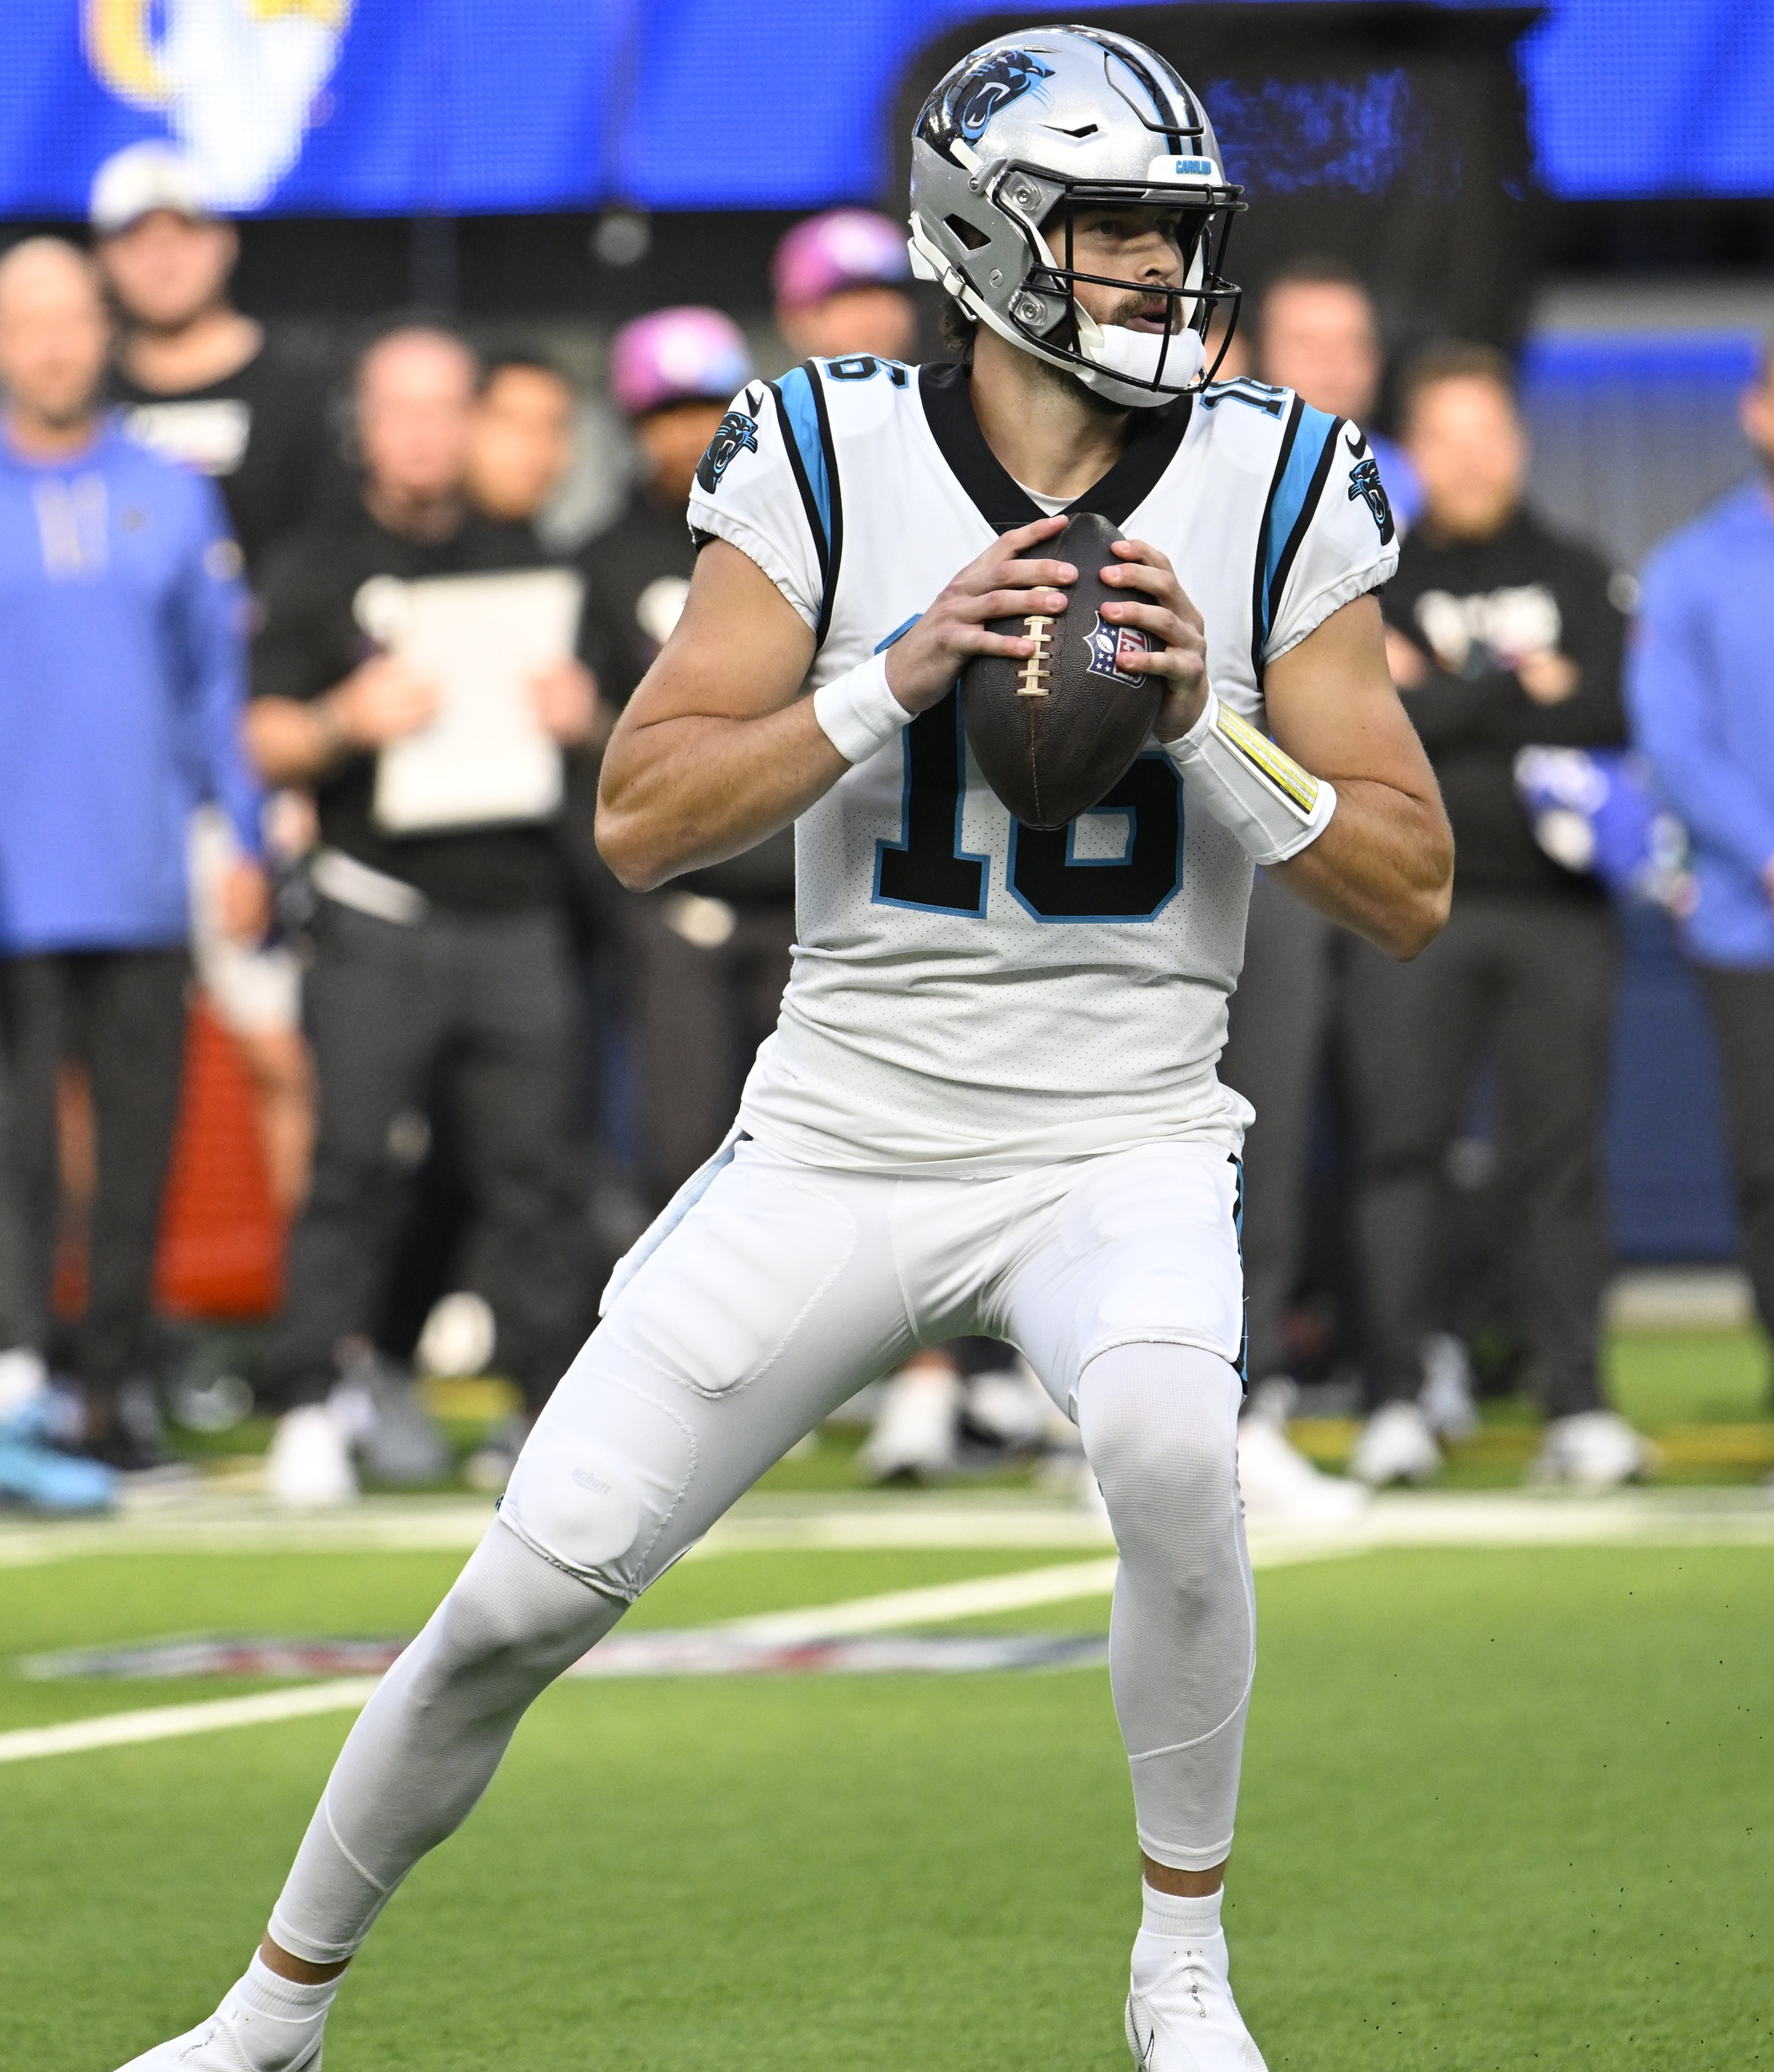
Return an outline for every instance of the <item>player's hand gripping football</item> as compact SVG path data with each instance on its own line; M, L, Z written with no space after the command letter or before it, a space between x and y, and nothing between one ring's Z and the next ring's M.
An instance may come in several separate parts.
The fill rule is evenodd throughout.
M951 690L967 661L982 653L1025 658L1035 651L1033 639L990 633L988 621L1063 611L1067 601L1062 587L1076 580L1078 571L1071 563L1024 557L1065 530L1065 518L1054 515L1007 532L955 577L911 629L887 651L887 684L900 703L915 714L937 703Z
M1201 716L1208 690L1205 631L1201 615L1183 590L1169 559L1155 547L1137 540L1122 540L1111 547L1116 562L1100 571L1103 583L1131 594L1101 608L1110 623L1137 627L1154 642L1153 652L1123 657L1120 666L1166 679L1166 692L1152 730L1159 741L1169 741L1186 733Z

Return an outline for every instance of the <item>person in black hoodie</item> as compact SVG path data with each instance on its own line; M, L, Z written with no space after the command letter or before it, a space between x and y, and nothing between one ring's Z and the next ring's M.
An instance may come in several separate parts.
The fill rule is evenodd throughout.
M640 1067L645 1191L658 1207L720 1146L758 1044L774 1028L789 968L794 932L792 832L785 830L743 855L642 896L614 892L626 940ZM753 376L748 348L737 326L715 309L686 306L655 312L624 327L611 343L612 396L631 422L640 476L623 513L579 555L588 588L584 652L610 703L625 705L678 621L697 553L685 516L695 472L733 397Z
M1452 915L1441 938L1416 961L1396 965L1354 944L1345 998L1345 1051L1361 1141L1356 1235L1369 1309L1373 1406L1351 1464L1370 1483L1424 1478L1438 1465L1437 1446L1419 1407L1424 1341L1441 1323L1444 1164L1466 1122L1480 1061L1493 1055L1498 1069L1504 1173L1511 1203L1511 1302L1549 1421L1533 1475L1597 1487L1622 1482L1645 1466L1644 1442L1602 1403L1598 1373L1599 1315L1608 1255L1601 1168L1601 1129L1616 965L1615 924L1601 883L1560 866L1540 848L1516 787L1516 755L1531 745L1600 749L1625 741L1620 684L1625 623L1606 567L1587 549L1551 531L1522 504L1528 450L1508 360L1485 346L1432 348L1407 373L1401 397L1403 439L1424 485L1426 505L1383 600L1391 669L1436 770L1455 835L1457 861Z

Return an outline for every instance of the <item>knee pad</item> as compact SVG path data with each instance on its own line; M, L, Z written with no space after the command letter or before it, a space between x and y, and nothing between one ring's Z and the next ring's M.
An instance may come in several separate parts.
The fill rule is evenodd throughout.
M520 1457L501 1505L500 1520L542 1558L609 1595L631 1602L653 1579L647 1558L685 1493L695 1462L695 1440L689 1422L639 1391L607 1376L601 1381L595 1436L574 1430L567 1418L544 1416Z
M1194 1346L1141 1343L1115 1347L1089 1364L1076 1391L1079 1425L1087 1457L1120 1530L1179 1517L1201 1519L1227 1516L1235 1505L1237 1420L1242 1385L1229 1362Z

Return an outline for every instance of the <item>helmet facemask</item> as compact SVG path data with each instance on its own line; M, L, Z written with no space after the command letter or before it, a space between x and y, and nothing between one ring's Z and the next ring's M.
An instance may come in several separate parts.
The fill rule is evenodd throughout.
M1222 206L1173 200L1156 204L1117 194L1111 188L1094 193L1082 184L1069 188L1055 211L1030 236L1036 263L1010 312L1010 322L1030 350L1069 366L1088 386L1120 401L1129 386L1141 391L1141 401L1158 405L1212 381L1230 342L1243 291L1225 281L1220 268L1237 203ZM1086 270L1076 263L1076 223L1079 213L1108 207L1175 213L1180 218L1176 240L1182 263L1180 284L1167 285ZM1078 294L1079 285L1123 289L1148 305L1163 300L1168 321L1161 332L1105 325L1092 316ZM1229 317L1209 366L1205 342L1215 312L1223 308ZM1055 301L1064 305L1059 320L1041 328Z

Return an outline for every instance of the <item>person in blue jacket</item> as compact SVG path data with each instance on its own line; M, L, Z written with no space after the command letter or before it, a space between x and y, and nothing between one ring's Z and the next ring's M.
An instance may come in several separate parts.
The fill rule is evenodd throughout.
M1707 994L1723 1060L1744 1251L1763 1329L1774 1338L1774 663L1770 660L1770 628L1774 626L1774 334L1739 404L1742 426L1761 464L1756 476L1659 546L1645 569L1625 690L1635 735L1689 833L1697 898L1681 927L1686 949L1697 967Z
M0 974L13 1098L7 1164L14 1189L24 1317L8 1333L40 1355L47 1349L59 1185L56 1084L63 1059L77 1057L91 1083L98 1143L88 1295L72 1350L87 1453L120 1468L148 1464L116 1415L120 1389L137 1356L149 1306L155 1242L180 1091L188 972L187 826L194 806L211 798L227 810L247 856L227 890L236 932L261 930L265 907L258 791L240 741L247 625L239 556L212 485L129 439L98 402L110 340L109 320L91 262L66 242L44 237L21 242L0 264Z

